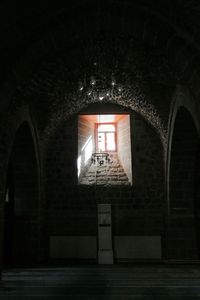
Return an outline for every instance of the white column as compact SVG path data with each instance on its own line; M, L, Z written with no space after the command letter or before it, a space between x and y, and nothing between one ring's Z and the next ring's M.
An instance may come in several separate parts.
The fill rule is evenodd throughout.
M112 239L112 234L111 209L111 205L109 204L98 204L98 260L99 264L113 264L113 258Z

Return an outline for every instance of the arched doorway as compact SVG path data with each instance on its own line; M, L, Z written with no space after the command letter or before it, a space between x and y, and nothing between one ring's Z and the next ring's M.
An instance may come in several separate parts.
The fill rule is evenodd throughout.
M191 115L184 107L180 107L177 113L174 125L171 148L171 154L169 180L169 189L168 193L169 197L169 217L168 240L168 259L199 259L199 209L199 192L198 183L200 171L200 150L199 137Z
M60 122L50 140L45 162L46 182L45 192L48 209L48 216L47 225L50 243L49 252L51 259L66 259L72 261L80 259L96 262L97 258L99 231L105 233L112 222L112 243L115 261L120 262L139 260L162 259L163 219L164 178L163 171L163 148L160 137L154 127L149 124L140 114L117 105L105 103L99 104L89 105L89 106L75 115ZM79 181L79 156L83 155L83 163L89 162L92 154L90 144L92 133L96 134L93 119L98 116L107 117L123 115L121 121L125 121L123 128L130 135L129 139L126 133L126 141L122 141L122 145L117 145L125 155L126 161L124 161L121 155L121 162L125 166L126 162L133 172L130 172L132 184L115 184L106 185L103 181L98 184L90 184ZM104 209L103 205L111 205L111 219L107 212L105 223L108 219L110 224L98 222L104 222L104 218L101 214L102 211L98 210L99 206ZM111 175L120 177L122 170L115 172L108 168L110 172L103 175L109 180ZM127 141L130 141L129 149L132 156L132 162L128 158L129 151L121 146L125 146ZM130 129L125 127L126 121L130 121ZM118 131L118 143L122 136ZM118 121L117 125L119 130L121 126ZM87 174L93 177L94 174ZM63 246L58 248L58 244ZM85 150L88 145L88 151Z
M4 265L16 265L30 263L34 263L38 254L39 233L38 220L38 182L39 184L37 162L34 143L31 131L28 122L24 122L17 131L14 142L10 158L7 175L7 179L5 201L4 245Z

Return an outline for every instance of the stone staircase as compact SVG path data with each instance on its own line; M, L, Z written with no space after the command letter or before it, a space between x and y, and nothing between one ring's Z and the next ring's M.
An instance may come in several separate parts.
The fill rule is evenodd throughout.
M120 162L117 154L115 153L109 153L110 162L106 162L102 165L98 164L99 163L93 164L92 164L84 176L80 179L80 184L87 185L101 185L105 186L116 185L130 185L130 183L126 174Z

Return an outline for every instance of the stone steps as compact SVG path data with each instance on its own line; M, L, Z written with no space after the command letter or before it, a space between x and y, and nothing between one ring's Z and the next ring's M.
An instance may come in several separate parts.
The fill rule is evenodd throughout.
M110 164L99 166L101 165L96 165L92 164L89 169L88 171L81 180L79 184L90 185L95 185L93 184L100 185L128 185L130 184L127 176L118 158L117 154L110 154L111 162Z

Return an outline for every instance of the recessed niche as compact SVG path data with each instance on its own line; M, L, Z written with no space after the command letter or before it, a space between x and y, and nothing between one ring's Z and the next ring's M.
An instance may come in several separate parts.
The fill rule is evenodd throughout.
M132 185L132 173L131 150L130 119L130 114L81 114L78 118L78 147L77 170L78 180L79 184L86 185Z

